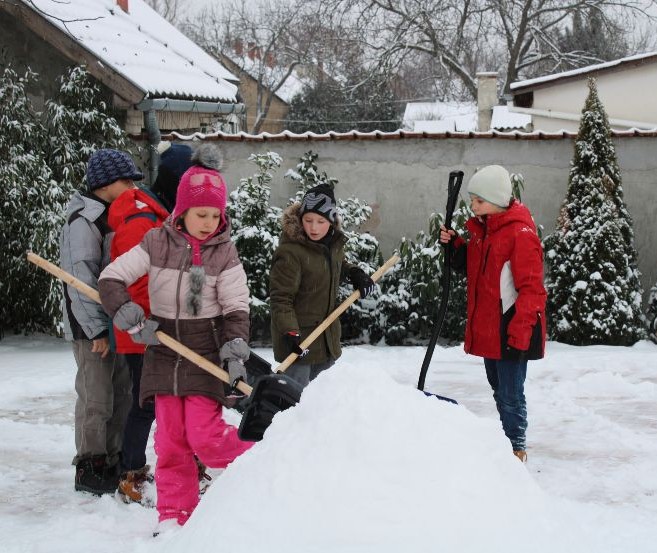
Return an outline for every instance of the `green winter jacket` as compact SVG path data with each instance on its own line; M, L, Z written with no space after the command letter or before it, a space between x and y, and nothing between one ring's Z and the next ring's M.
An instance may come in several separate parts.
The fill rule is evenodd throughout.
M277 362L281 362L289 355L283 335L290 331L299 331L302 341L337 307L336 302L340 281L344 279L352 266L344 262L344 247L346 239L342 231L336 228L329 247L310 241L304 232L299 215L300 204L296 203L286 209L283 218L280 243L274 254L270 274L271 326L274 355ZM336 320L312 344L302 362L314 364L337 358L341 355L340 339L341 333L340 321Z

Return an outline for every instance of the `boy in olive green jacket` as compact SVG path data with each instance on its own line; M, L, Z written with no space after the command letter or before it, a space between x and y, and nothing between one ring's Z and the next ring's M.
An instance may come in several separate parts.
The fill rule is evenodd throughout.
M349 279L355 288L359 289L362 299L371 293L375 285L371 278L361 269L344 261L344 246L347 240L340 228L333 190L327 185L323 184L310 189L301 201L287 208L283 216L283 227L279 245L274 254L270 276L271 328L275 360L280 363L291 353L297 353L300 358L285 372L304 387L322 371L330 367L341 354L340 340L341 330L339 319L335 321L305 350L300 349L300 343L335 309L339 285L342 280Z

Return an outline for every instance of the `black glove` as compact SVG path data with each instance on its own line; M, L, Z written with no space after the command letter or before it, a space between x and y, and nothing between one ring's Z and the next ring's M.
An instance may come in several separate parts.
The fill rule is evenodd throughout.
M375 288L376 284L363 270L357 267L353 267L349 273L349 278L354 288L357 288L360 292L362 300L363 299L370 295Z
M283 336L287 349L290 353L294 353L298 355L300 359L304 357L308 354L309 350L307 349L303 349L300 347L301 339L299 333L295 331L291 331L284 334Z
M520 350L513 347L507 344L503 356L503 360L518 361L523 361L527 358L528 352L525 350Z

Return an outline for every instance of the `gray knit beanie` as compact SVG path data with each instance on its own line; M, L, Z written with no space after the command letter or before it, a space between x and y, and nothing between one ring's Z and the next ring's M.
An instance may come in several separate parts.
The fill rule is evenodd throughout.
M493 204L504 208L508 207L512 197L512 185L509 173L506 169L498 165L490 165L482 168L473 175L468 184L468 193L475 195Z

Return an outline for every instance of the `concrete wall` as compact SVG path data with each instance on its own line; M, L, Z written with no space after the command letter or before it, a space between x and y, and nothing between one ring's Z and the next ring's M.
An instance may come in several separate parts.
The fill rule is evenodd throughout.
M419 230L428 230L428 219L433 212L444 211L449 171L460 169L466 173L462 195L466 200L465 184L478 166L496 163L506 166L510 171L523 174L525 181L523 199L548 234L553 230L558 211L566 192L570 162L573 154L573 138L540 140L489 138L474 138L363 140L328 140L296 141L285 140L251 141L218 140L226 156L225 173L230 190L235 188L240 178L252 175L257 169L247 159L250 154L274 151L283 157L284 165L278 172L272 184L273 202L282 207L295 192L294 182L283 176L288 169L293 168L304 153L312 149L319 154L318 167L340 181L336 190L338 197L356 196L372 205L376 210L372 232L380 241L385 255L398 245L401 236L414 237ZM626 202L634 221L634 228L644 288L649 289L657 280L657 241L654 222L657 203L657 137L623 137L616 140Z

